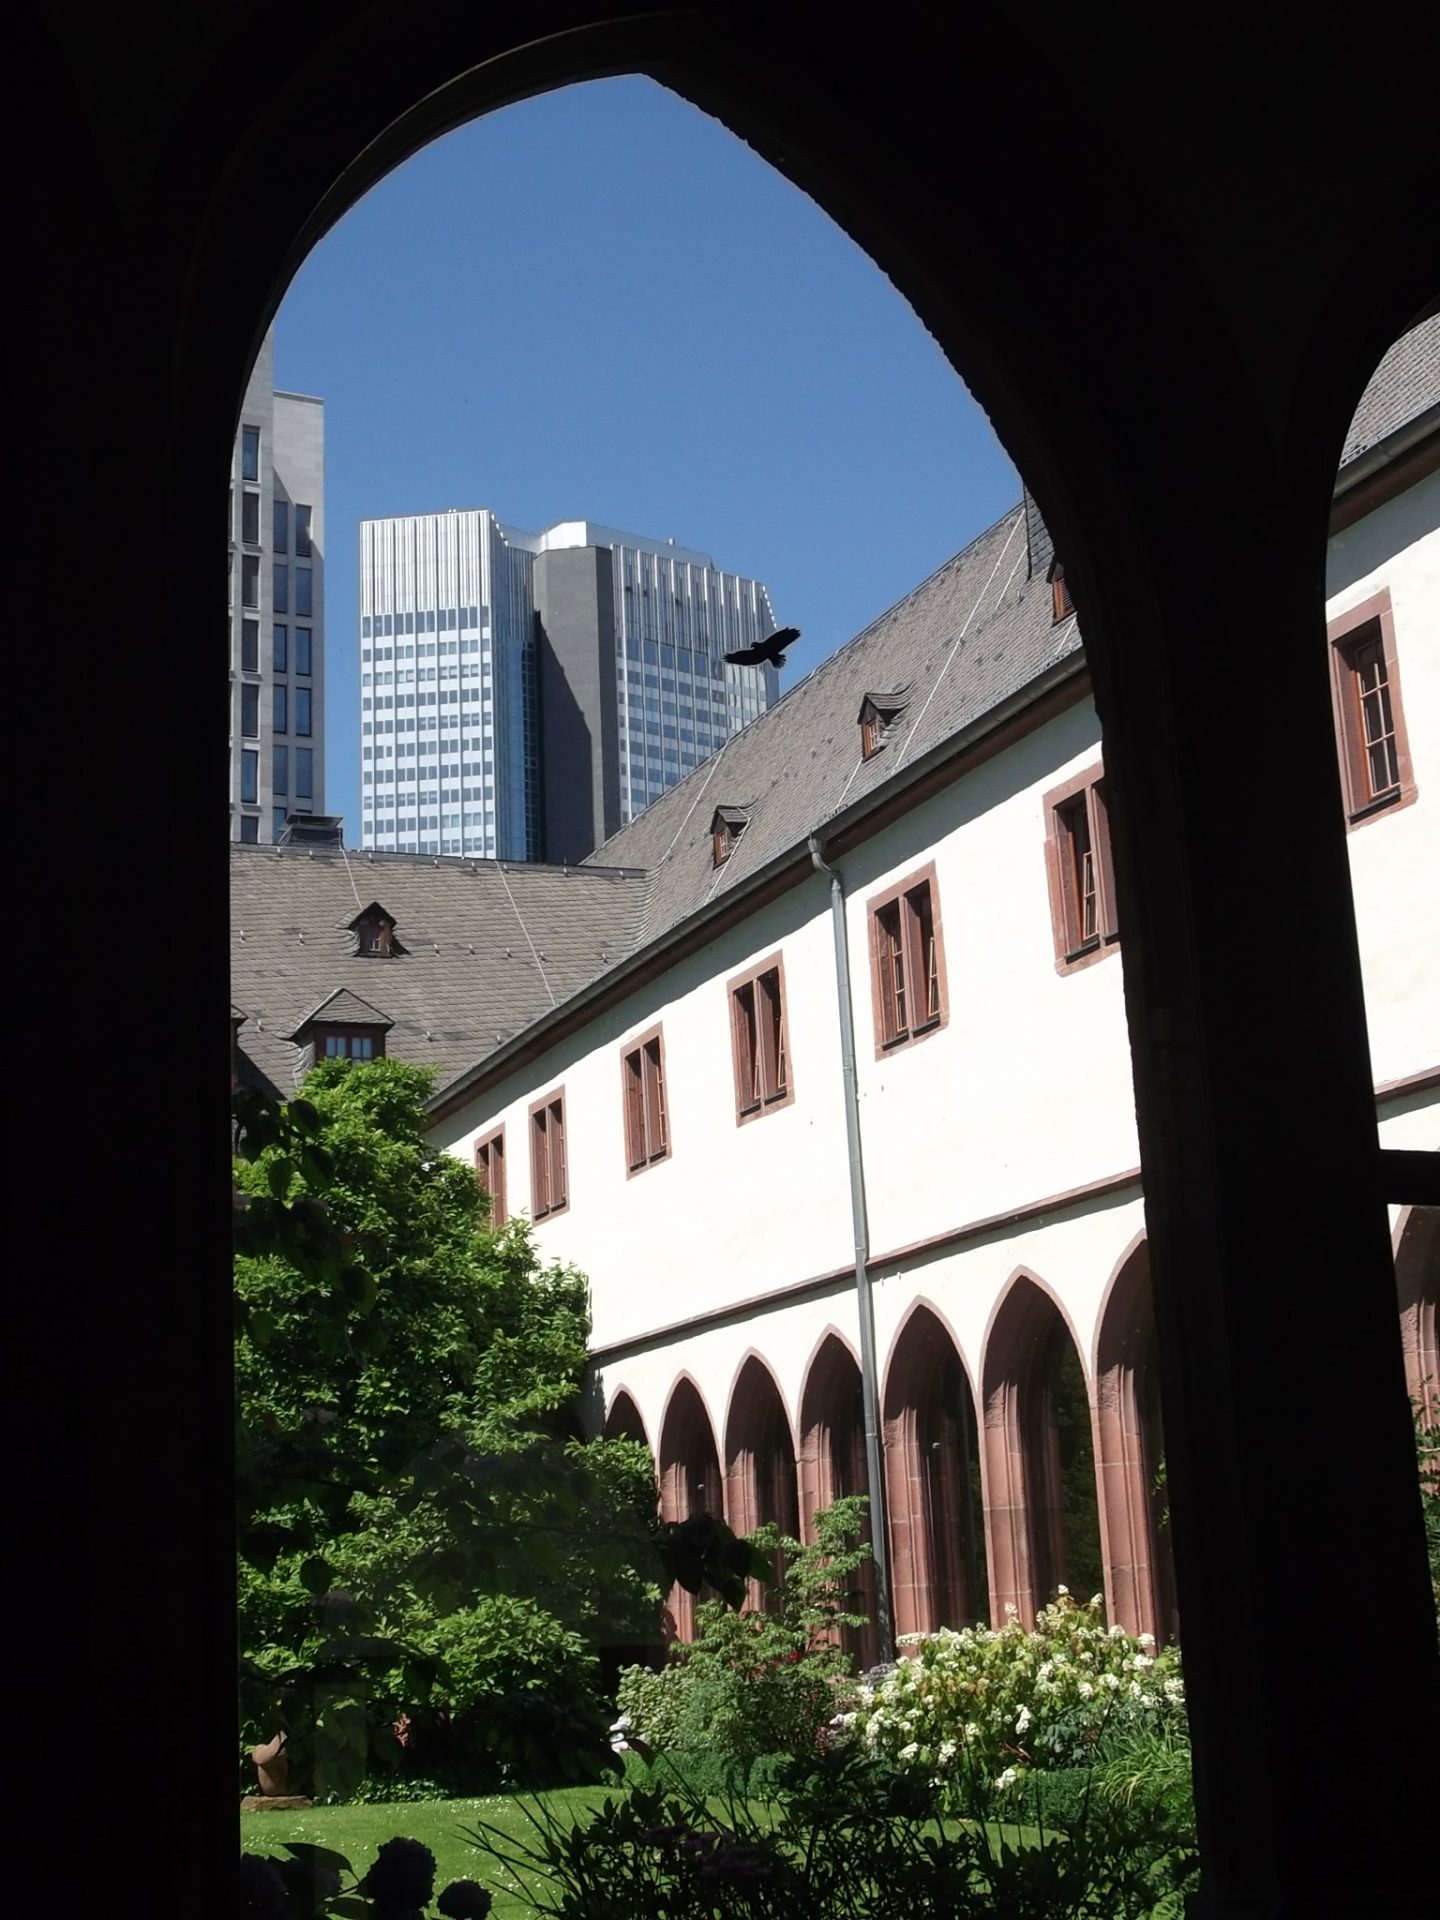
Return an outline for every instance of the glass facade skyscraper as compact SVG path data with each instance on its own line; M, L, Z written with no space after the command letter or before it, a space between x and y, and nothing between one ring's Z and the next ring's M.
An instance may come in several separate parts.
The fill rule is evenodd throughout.
M768 592L761 583L718 569L708 555L576 520L527 535L479 509L362 522L360 611L362 846L404 851L514 859L578 860L717 749L778 696L775 669L730 667L722 655L760 640L776 626Z

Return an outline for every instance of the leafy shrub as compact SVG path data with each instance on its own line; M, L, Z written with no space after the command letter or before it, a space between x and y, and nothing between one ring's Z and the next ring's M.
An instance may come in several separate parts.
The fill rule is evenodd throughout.
M790 1757L785 1755L762 1755L746 1761L708 1749L693 1750L675 1749L658 1754L648 1761L632 1751L624 1755L625 1781L643 1787L675 1788L698 1798L722 1798L740 1791L761 1798L773 1790L784 1776Z
M512 1875L538 1880L533 1905L556 1920L616 1920L646 1913L660 1920L971 1920L1130 1920L1178 1909L1176 1902L1193 1875L1193 1848L1160 1805L1090 1802L1084 1818L1063 1824L1049 1845L1015 1832L992 1785L972 1772L963 1801L944 1800L921 1775L900 1780L852 1746L785 1761L763 1796L736 1792L708 1797L677 1783L628 1781L623 1791L576 1818L536 1808L529 1841L484 1825L466 1836Z
M850 1495L816 1516L814 1542L804 1545L768 1525L750 1536L750 1543L778 1571L766 1590L764 1607L735 1610L716 1600L697 1608L695 1641L676 1648L677 1661L658 1672L630 1667L622 1675L616 1702L633 1736L657 1751L711 1751L735 1760L752 1760L764 1755L813 1751L853 1685L853 1663L840 1644L840 1629L866 1624L852 1606L854 1575L871 1551L858 1539L864 1524L864 1497Z
M847 1717L843 1736L872 1756L942 1779L964 1767L981 1767L999 1784L1009 1785L1025 1769L1085 1765L1094 1761L1102 1734L1113 1741L1184 1724L1184 1697L1177 1649L1154 1654L1152 1639L1102 1624L1099 1598L1081 1606L1062 1588L1056 1602L1041 1611L1032 1632L1012 1617L999 1630L980 1626L906 1638L907 1657L874 1686L862 1687L856 1709Z

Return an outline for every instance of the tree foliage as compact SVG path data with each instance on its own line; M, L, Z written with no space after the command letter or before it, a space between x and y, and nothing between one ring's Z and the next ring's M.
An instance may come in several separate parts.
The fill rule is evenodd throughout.
M403 1062L321 1063L288 1107L248 1092L236 1096L236 1244L237 1519L243 1714L247 1739L285 1731L293 1770L318 1792L344 1795L379 1758L397 1759L394 1725L458 1730L523 1768L523 1749L553 1746L562 1718L572 1753L607 1757L594 1691L596 1647L651 1639L661 1590L673 1577L698 1578L732 1592L751 1568L750 1551L713 1521L695 1539L657 1522L652 1462L634 1442L580 1439L577 1413L589 1335L586 1281L572 1269L541 1265L525 1222L491 1227L484 1197L464 1164L427 1147L423 1107L432 1076Z

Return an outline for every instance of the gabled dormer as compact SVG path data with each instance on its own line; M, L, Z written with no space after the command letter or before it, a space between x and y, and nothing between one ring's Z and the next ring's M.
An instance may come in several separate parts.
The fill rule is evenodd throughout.
M349 988L338 988L310 1011L291 1033L283 1037L302 1048L301 1073L320 1059L333 1058L367 1061L385 1057L385 1036L395 1023Z
M869 760L885 745L891 729L909 706L909 686L887 691L866 693L861 704L857 723L860 727L862 759Z
M356 939L355 954L360 957L383 959L397 956L406 951L395 936L396 920L377 902L373 902L347 924Z
M749 809L733 806L717 806L711 820L712 857L713 867L718 868L728 860L739 838L749 823Z

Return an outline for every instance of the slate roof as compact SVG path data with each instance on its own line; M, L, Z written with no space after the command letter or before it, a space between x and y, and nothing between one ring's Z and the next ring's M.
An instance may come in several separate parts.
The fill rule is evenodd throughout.
M294 1032L284 1038L298 1041L308 1027L318 1020L328 1025L393 1027L394 1022L370 1003L348 988L340 987L328 994L298 1022Z
M394 1022L385 1042L389 1056L438 1066L443 1081L585 984L634 944L648 882L643 875L596 866L566 869L461 859L238 845L231 845L232 1001L245 1020L238 1033L241 1077L286 1096L294 1090L302 1049L285 1038L340 989ZM349 923L373 900L394 916L404 953L389 957L359 955Z
M734 887L903 769L1082 648L1075 617L1054 624L1052 592L1044 577L1029 578L1024 509L1019 505L720 748L719 752L592 854L594 863L646 868L652 879L642 938L650 942ZM871 760L862 760L858 712L867 693L909 682L908 704ZM708 828L717 805L744 806L749 822L722 868L714 868Z
M1344 445L1342 468L1424 414L1435 413L1440 425L1440 314L1435 314L1401 337L1384 357L1359 403Z

